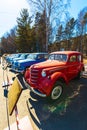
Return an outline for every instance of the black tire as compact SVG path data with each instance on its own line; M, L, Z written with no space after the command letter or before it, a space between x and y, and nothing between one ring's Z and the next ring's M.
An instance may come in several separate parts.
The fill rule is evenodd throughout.
M62 84L59 80L58 82L56 82L51 92L50 96L50 100L54 101L55 100L59 99L61 96L63 92L63 82Z
M80 79L82 75L82 71L80 71L77 76L76 79L80 80L78 79Z

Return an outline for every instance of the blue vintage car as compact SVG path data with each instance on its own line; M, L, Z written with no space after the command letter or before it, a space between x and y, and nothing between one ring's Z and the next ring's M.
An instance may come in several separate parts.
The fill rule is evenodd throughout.
M44 53L42 52L40 53L32 53L28 55L30 56L26 56L28 57L24 60L19 60L14 62L14 64L12 64L11 69L12 70L16 72L23 72L26 68L31 66L33 64L37 63L42 62L48 59L48 53Z
M11 67L12 65L13 64L17 61L19 60L23 60L26 59L29 54L30 53L21 53L21 55L19 57L15 58L10 61Z
M11 65L11 62L16 58L20 57L21 54L19 53L15 54L11 54L11 55L6 57L6 61L8 65Z

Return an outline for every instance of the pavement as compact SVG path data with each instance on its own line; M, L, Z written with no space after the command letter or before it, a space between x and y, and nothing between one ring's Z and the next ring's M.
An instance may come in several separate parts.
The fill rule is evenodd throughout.
M8 125L10 125L10 130L13 130L13 128L16 130L16 119L15 112L14 110L11 116L9 115L7 110L8 106L8 99L6 93L8 92L6 91L7 89L8 88L4 89L6 88L2 87L3 82L4 80L7 81L7 75L9 79L9 80L16 76L16 74L9 71L9 69L8 69L5 71L3 71L1 65L0 66L0 130L6 130L4 129L8 130ZM26 89L24 90L23 90L22 94L21 94L19 99L17 103L18 112L18 116L21 127L24 127L21 129L26 130L28 130L27 128L31 128L29 129L32 130L35 128L36 129L31 123L31 121L29 113L26 102L30 96L29 95L29 91L30 90ZM24 124L27 124L28 125L23 125L24 123L22 123L23 122L29 122L27 123ZM9 90L11 86L9 86L8 89ZM26 129L25 128L26 126Z
M67 87L65 94L58 100L52 103L53 102L49 102L44 98L42 98L34 94L27 89L23 91L21 95L17 105L18 107L19 117L20 121L26 117L27 116L31 125L33 129L34 130L86 130L87 128L87 76L85 75L79 80L75 80L77 79L72 80ZM3 76L3 72L1 66L0 67L0 74L1 72L0 79L1 84L0 91L0 130L4 130L8 126L6 108L6 97L4 97L4 88L2 88ZM15 113L13 112L12 116L9 117L10 125L14 124L16 120L15 117ZM15 74L11 72L8 72L9 78L11 78L15 76ZM6 72L4 75L4 76L6 80Z

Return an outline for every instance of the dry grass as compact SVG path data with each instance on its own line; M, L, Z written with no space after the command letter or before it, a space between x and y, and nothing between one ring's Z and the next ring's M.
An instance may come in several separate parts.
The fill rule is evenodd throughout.
M83 60L84 64L87 64L87 58L86 58L84 59Z

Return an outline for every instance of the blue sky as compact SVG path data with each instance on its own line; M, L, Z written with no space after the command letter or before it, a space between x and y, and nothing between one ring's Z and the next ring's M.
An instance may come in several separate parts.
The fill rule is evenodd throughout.
M29 8L29 6L27 2L27 0L0 0L0 38L4 33L9 32L9 30L13 28L16 24L16 18L20 16L20 13L21 9L25 8Z
M71 0L71 7L70 12L72 17L73 16L75 18L77 18L77 16L80 11L81 10L85 7L87 6L87 0Z
M16 18L20 16L20 13L21 9L26 8L30 9L29 8L29 4L28 6L27 0L0 0L0 37L2 37L2 35L3 35L16 25ZM71 6L70 13L72 17L77 18L77 16L80 10L81 10L85 7L87 6L87 0L71 0Z

